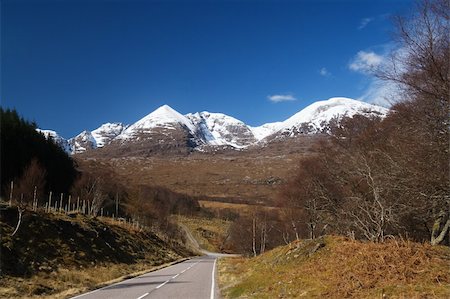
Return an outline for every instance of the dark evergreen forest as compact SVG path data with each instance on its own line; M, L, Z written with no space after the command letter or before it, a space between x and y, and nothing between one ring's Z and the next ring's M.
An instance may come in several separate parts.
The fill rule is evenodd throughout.
M17 110L4 109L0 107L0 117L1 121L0 125L1 145L1 195L4 196L9 192L11 181L19 179L26 168L30 165L32 160L36 160L41 165L45 174L45 191L64 192L68 192L77 175L74 162L65 152L50 139L46 139L42 134L36 131L37 124L26 120L18 114Z

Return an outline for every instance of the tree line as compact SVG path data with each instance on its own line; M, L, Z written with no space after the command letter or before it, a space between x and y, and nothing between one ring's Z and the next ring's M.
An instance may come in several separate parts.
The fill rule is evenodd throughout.
M300 238L315 238L324 234L340 234L363 240L382 242L388 238L399 236L418 241L427 241L434 245L439 244L450 245L450 138L450 49L449 45L450 3L444 0L424 1L417 4L415 11L408 17L395 17L397 49L388 56L388 62L373 72L381 79L395 84L398 90L399 101L393 103L389 114L385 117L366 117L359 115L336 122L331 127L330 137L315 144L315 154L301 160L287 184L280 187L277 201L278 211L259 210L236 221L232 238L241 251L256 255L268 248Z
M307 216L310 235L314 236L321 227L327 226L333 231L341 233L354 233L356 237L380 242L390 235L400 235L420 241L428 240L433 244L448 243L450 219L449 148L450 143L449 134L450 125L449 110L450 91L449 1L422 1L411 19L397 17L398 39L401 50L391 53L390 64L377 71L381 78L397 83L402 100L394 104L389 115L384 119L366 119L362 117L346 119L335 126L328 143L319 145L318 156L305 161L305 168L309 168L309 175L298 173L297 182L303 178L303 186L296 192ZM295 190L299 185L291 182L290 189Z

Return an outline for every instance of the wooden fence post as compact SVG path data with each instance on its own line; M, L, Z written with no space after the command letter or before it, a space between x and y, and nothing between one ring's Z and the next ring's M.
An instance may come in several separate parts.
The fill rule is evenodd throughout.
M33 209L36 213L37 209L37 186L34 186L33 202Z
M47 212L50 212L51 206L52 192L51 190L49 194L48 208Z
M11 181L10 193L9 200L9 205L11 208L12 204L13 193L14 187L14 183L15 182Z
M61 212L63 209L63 194L62 192L60 198L59 211Z

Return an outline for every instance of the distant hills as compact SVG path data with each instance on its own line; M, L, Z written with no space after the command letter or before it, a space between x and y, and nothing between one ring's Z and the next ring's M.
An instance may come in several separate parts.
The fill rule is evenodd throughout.
M256 127L252 127L237 119L221 113L200 112L183 115L167 105L162 106L131 125L125 125L121 123L107 123L92 131L85 130L78 135L67 140L61 137L57 132L50 130L38 130L48 138L50 137L67 152L71 154L83 153L101 148L108 149L121 157L125 154L150 155L155 152L171 152L184 153L192 151L206 152L211 150L227 148L234 149L243 149L251 146L262 145L277 139L296 136L300 134L307 134L328 133L331 121L340 119L346 116L351 117L356 114L360 114L368 116L373 115L384 117L388 112L386 108L347 98L337 97L313 103L284 121L266 124Z

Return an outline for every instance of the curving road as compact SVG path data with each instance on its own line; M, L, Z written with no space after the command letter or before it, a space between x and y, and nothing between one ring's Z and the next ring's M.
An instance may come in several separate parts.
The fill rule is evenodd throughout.
M219 298L219 293L215 283L217 258L231 255L214 253L203 250L199 247L198 243L186 227L182 226L186 233L188 241L193 249L199 251L204 255L152 272L130 279L71 298L90 299L142 299L159 298L208 299Z
M184 262L130 279L81 295L71 298L96 299L128 299L167 298L190 298L194 299L209 298L219 298L217 289L215 283L215 268L217 257L216 255L209 255L191 259Z

